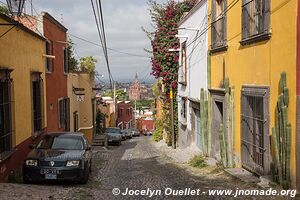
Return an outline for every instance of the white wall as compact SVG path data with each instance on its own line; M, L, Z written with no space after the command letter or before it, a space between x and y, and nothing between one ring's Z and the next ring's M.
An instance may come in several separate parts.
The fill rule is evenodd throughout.
M180 27L178 35L181 36L187 36L187 38L180 38L180 43L186 41L187 63L187 85L185 86L179 83L178 90L178 101L179 137L179 147L185 147L190 145L193 139L191 131L192 130L191 123L191 110L192 112L191 104L189 100L187 102L187 129L182 128L180 121L181 121L181 102L180 104L181 97L193 98L199 100L200 98L200 89L203 88L207 89L207 62L208 40L208 36L207 31L203 31L206 29L208 23L207 16L208 9L206 0L204 0L196 6L195 10L190 12L186 18L179 27ZM180 65L178 74L179 76L179 81L182 74L181 59L181 51L180 54L179 63ZM186 29L183 28L188 28L199 29L198 31Z

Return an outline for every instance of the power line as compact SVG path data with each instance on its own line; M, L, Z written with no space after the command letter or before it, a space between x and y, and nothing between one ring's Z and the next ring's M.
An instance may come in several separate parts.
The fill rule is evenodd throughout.
M108 50L122 54L123 54L135 57L150 58L151 58L151 57L144 55L135 54L127 52L122 51L107 47ZM75 35L70 33L69 34L69 35L80 40L85 42L88 43L92 44L96 46L102 47L102 46L96 43L91 41Z
M100 1L96 3L98 13L96 13L96 11L93 0L91 0L91 3L94 16L97 29L99 37L103 51L105 58L107 68L109 76L109 79L111 88L112 90L112 82L113 78L111 73L110 68L108 56L106 45L106 41L105 34L103 18L102 14L101 1L99 0Z

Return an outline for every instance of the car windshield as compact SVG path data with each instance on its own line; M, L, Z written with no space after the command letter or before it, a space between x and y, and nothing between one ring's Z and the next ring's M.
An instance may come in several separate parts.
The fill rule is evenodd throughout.
M108 133L120 133L120 129L112 128L107 128L106 131Z
M62 135L52 136L47 135L42 139L37 147L39 149L53 149L72 150L83 150L83 143L82 138L75 136L66 136Z

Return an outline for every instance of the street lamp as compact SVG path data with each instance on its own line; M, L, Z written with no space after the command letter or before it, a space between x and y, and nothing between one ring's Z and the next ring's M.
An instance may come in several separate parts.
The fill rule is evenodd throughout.
M19 17L22 13L24 6L26 0L7 0L7 5L11 14L14 16L18 16Z

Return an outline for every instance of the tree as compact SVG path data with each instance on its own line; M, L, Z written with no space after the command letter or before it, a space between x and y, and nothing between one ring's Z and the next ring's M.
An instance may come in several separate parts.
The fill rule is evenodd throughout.
M123 101L127 100L127 95L125 91L123 90L116 90L116 100L119 101ZM103 96L108 96L112 98L114 98L113 95L113 91L109 90L110 91L105 91L103 94Z
M7 15L9 15L9 10L6 6L2 5L0 5L0 13Z
M104 133L104 128L105 118L105 114L104 114L99 110L97 110L96 119L96 134L100 134Z
M71 39L72 38L68 38L67 53L68 59L67 57L68 61L68 65L70 72L74 72L78 71L78 61L75 57L74 54L74 50L75 52L73 45L74 44Z
M96 67L97 59L96 59L92 56L86 56L88 57L84 57L80 58L80 70L84 72L88 72L90 75L91 79L94 79L95 77L96 72L95 71Z

